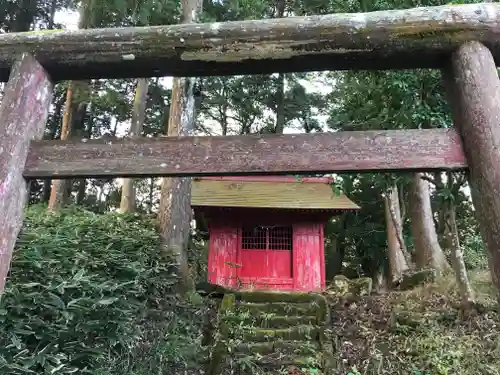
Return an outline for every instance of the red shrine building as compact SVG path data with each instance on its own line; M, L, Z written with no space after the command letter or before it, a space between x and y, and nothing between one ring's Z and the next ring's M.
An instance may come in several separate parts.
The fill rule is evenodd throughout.
M325 288L324 226L330 218L346 210L356 210L360 208L344 195L337 195L333 192L329 178L261 177L211 177L193 179L192 206L196 216L207 224L209 233L208 266L208 281L214 284L232 288L291 291L316 291Z

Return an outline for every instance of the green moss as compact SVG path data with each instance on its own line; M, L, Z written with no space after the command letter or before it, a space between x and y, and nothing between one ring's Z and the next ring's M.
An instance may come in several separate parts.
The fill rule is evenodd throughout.
M368 296L371 294L372 288L372 279L368 277L362 277L364 278L353 279L355 280L350 280L350 292L351 292L358 296Z
M277 341L275 342L242 343L236 347L237 351L241 353L265 355L275 354L278 355L312 355L318 352L319 346L318 344L301 341Z
M235 305L235 295L233 294L225 294L222 301L220 309L220 312L223 313L233 310Z
M21 33L23 36L28 35L35 35L33 36L41 35L45 35L53 33L62 32L67 31L63 29L49 29L47 30L28 31L26 31Z
M350 280L346 277L342 275L336 275L325 293L330 297L344 299L348 300L357 299L364 296L370 296L372 289L372 279L367 277L355 279Z
M224 359L228 352L227 339L231 331L231 326L224 317L231 314L234 310L235 304L235 294L225 294L222 300L218 316L218 331L215 339L215 343L212 350L210 363L207 374L210 375L215 375L219 374L224 363Z
M435 283L437 275L435 269L423 269L410 274L403 275L403 279L399 287L401 291L402 290L407 290L430 283Z
M274 313L278 315L291 316L316 316L317 309L311 302L307 303L299 303L277 302L271 302L269 303L242 303L238 304L238 311L248 311L252 316L256 316L265 313Z
M441 30L437 27L432 30L424 30L419 26L407 26L405 27L398 28L396 32L392 32L389 39L416 41L426 39L437 38L438 36L440 42L444 44L449 41L454 41L458 42L468 40L469 38L468 33L475 30L471 30L462 28L453 29L445 28Z
M318 294L312 293L282 293L272 292L256 291L254 292L237 292L237 299L244 302L253 302L257 303L262 302L269 302L292 303L308 303L315 300L321 300L322 296Z
M327 300L324 296L318 295L317 302L316 300L317 305L316 310L317 324L321 326L329 324L330 320L330 316L329 305Z
M316 316L301 315L297 316L287 316L277 315L266 313L262 313L257 315L247 314L238 314L225 318L229 321L235 323L240 323L244 325L256 325L265 328L282 328L299 325L308 324L316 325L318 320Z
M252 373L265 373L265 369L272 369L273 375L277 371L290 365L299 368L320 369L323 363L326 367L330 360L327 347L332 349L324 332L326 324L329 320L329 308L326 298L318 294L312 293L278 293L257 291L259 292L237 292L226 295L221 304L220 314L222 321L219 326L220 342L225 342L225 348L220 344L214 349L212 359L218 363L212 365L211 371L220 370L223 364L227 369L233 368L252 367ZM259 372L252 366L260 367ZM320 372L325 375L329 372Z
M316 339L319 331L319 329L313 326L302 325L296 327L281 329L265 329L252 327L248 327L248 329L241 331L241 339L256 342L262 342L270 340L299 340L297 341Z

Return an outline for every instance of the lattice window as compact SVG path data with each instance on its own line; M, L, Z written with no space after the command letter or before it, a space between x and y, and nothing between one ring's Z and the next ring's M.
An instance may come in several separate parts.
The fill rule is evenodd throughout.
M293 232L291 226L258 226L250 228L243 228L242 233L241 248L247 250L286 250L291 251L293 244Z
M253 228L244 228L242 231L242 249L254 249L258 250L260 249L265 250L267 246L266 247L267 241L267 233L266 228L258 226Z
M268 229L268 248L272 250L292 250L293 239L292 232L292 227L288 226L286 227L272 227Z

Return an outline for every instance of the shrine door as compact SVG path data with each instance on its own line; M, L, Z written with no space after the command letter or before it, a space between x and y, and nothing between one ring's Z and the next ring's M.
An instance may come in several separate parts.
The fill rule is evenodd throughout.
M239 270L239 277L244 288L268 289L290 289L293 287L292 268L292 259L293 233L292 226L254 226L241 228L238 252L238 263L242 266Z

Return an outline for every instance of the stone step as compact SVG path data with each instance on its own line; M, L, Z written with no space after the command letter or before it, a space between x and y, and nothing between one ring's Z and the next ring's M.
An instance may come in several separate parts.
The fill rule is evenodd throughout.
M324 337L329 321L328 305L325 298L318 294L300 293L254 292L235 292L225 296L220 309L218 329L221 337L217 342L212 353L221 353L222 357L217 354L213 357L212 366L209 375L221 375L227 370L237 370L239 374L277 374L308 370L327 375L333 374L328 368L332 367L328 361L331 350L326 348L329 344Z
M270 313L282 316L310 316L315 317L317 314L317 307L311 303L297 303L279 302L259 303L241 302L236 305L236 312L243 314L247 313L251 316L255 316L262 315L262 313Z
M318 340L321 328L309 325L299 325L294 327L275 329L267 329L255 327L239 327L237 331L237 335L246 342L263 342L276 340L291 341L307 341Z
M273 292L255 291L253 292L241 292L236 294L236 298L238 301L245 302L259 303L266 302L266 303L271 302L298 303L317 303L322 304L326 301L322 295L311 293L287 293Z
M314 316L288 316L274 315L272 312L267 314L254 315L248 314L242 314L230 316L226 318L229 322L240 323L246 326L252 326L260 328L270 328L275 329L293 327L300 325L317 325L317 318Z
M272 355L267 355L255 361L255 363L267 369L272 368L279 368L285 366L310 367L314 367L318 368L321 367L321 362L319 354L317 359L310 356L304 356L304 357L292 355L288 355L270 354Z
M239 353L257 355L261 356L274 355L278 354L292 356L310 356L316 354L320 349L319 343L316 341L308 341L291 340L287 341L243 343L235 347L235 351Z
M299 370L312 369L321 370L321 356L319 353L316 357L310 356L283 355L277 354L271 354L255 358L249 359L247 356L244 361L238 361L238 355L236 355L236 359L239 363L238 368L240 375L273 374L290 373L289 371L292 367Z

